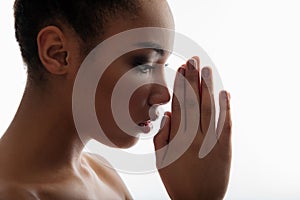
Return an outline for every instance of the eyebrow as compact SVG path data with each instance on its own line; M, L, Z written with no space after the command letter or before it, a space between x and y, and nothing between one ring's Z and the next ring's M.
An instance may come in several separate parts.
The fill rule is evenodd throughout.
M136 46L139 47L144 48L148 48L153 50L157 52L159 55L164 56L165 54L165 50L163 50L163 49L159 44L152 42L139 42L141 43L137 43Z

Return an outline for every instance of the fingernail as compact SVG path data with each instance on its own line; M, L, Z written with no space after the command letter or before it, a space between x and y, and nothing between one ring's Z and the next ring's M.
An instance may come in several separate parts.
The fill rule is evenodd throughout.
M210 76L210 72L209 68L205 67L207 68L203 68L202 73L202 74L204 78L208 78Z
M227 93L228 92L224 91L222 93L222 98L227 101Z
M167 117L168 116L164 115L161 122L160 127L160 129L162 129L166 121Z
M190 59L188 62L188 68L189 70L193 70L197 68L196 65L196 63L194 59Z
M184 68L180 67L178 71L178 72L184 76L185 74L185 72Z

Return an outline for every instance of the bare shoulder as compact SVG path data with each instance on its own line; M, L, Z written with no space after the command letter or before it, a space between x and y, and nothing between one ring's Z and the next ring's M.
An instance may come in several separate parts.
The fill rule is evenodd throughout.
M15 199L22 200L39 200L39 199L34 192L18 184L4 184L0 182L0 200L17 200Z
M84 153L84 154L93 170L94 170L98 177L109 185L116 191L118 192L122 192L125 196L126 199L133 199L130 194L130 193L127 188L122 179L113 167L106 159L99 155L90 153Z
M123 182L122 180L116 171L113 167L106 159L99 155L90 153L84 153L84 155L88 162L90 166L102 180L104 180L108 181L111 179L113 179L118 182Z
M106 166L107 167L112 168L111 164L103 157L97 154L85 152L83 153L85 158L87 158L90 162L91 160L91 164L95 164L100 166L97 167L102 167Z

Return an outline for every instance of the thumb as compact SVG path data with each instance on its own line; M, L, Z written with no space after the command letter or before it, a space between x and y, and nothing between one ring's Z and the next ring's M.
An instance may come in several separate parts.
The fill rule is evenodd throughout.
M169 139L170 123L170 117L168 113L166 112L163 117L161 122L160 129L156 135L155 135L154 139L154 143L155 151L156 151L162 148L169 143Z

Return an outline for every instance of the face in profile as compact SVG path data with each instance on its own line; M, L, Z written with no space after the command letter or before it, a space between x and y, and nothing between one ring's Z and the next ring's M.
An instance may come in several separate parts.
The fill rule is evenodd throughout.
M173 41L172 35L166 34L154 37L151 32L142 37L140 43L147 43L147 48L143 47L138 48L125 53L115 59L106 69L99 80L97 90L95 97L95 108L98 121L105 135L112 144L107 144L101 135L93 138L107 145L113 146L114 145L121 148L126 148L133 145L137 142L139 133L147 133L151 131L151 120L155 120L158 116L155 115L155 109L159 105L165 104L170 100L170 96L164 80L164 67L170 54L171 53L163 49L171 49L172 43L163 41ZM174 29L173 18L168 6L167 2L158 0L153 1L144 1L139 8L138 13L135 13L135 17L130 18L118 18L108 23L108 28L103 37L107 39L115 35L131 29L146 27L158 27L170 29ZM116 86L121 79L126 80L121 86L121 92L115 94ZM113 113L112 108L112 98L114 94L116 99L113 106L117 106L117 111ZM115 115L120 115L123 122L117 121ZM128 87L137 89L131 92L126 90ZM158 82L162 84L156 84L152 82ZM124 113L129 113L124 117ZM125 98L129 94L129 98Z

